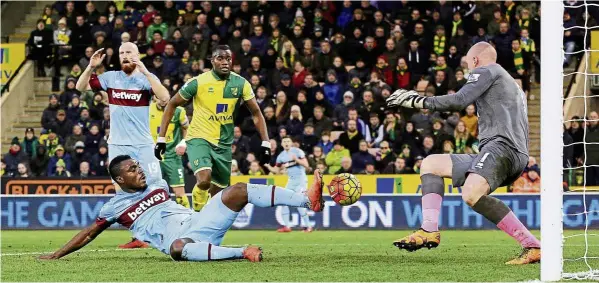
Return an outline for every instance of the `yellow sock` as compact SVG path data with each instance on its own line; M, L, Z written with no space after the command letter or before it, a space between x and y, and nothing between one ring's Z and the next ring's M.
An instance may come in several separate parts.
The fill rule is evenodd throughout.
M175 199L177 203L187 208L190 208L190 204L189 200L187 196L183 196L181 197L176 197Z
M193 209L198 212L202 209L209 199L209 194L207 190L202 190L196 186L193 189L192 193Z

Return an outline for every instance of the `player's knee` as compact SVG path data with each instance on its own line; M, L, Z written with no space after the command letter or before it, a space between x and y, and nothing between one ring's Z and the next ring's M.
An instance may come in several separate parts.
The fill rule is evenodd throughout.
M247 202L247 185L244 183L238 182L230 187L230 189L236 199L240 201L244 201Z
M482 194L478 192L478 191L471 188L469 189L464 186L462 189L462 198L463 200L468 206L473 207L478 201L482 196Z
M178 261L185 260L182 255L183 255L183 250L186 244L189 243L193 243L193 240L187 238L176 239L171 245L170 248L170 254L173 260Z
M436 175L437 171L436 169L437 165L435 161L435 155L432 155L427 157L422 161L420 169L420 175L431 174Z
M420 166L420 176L427 174L431 174L442 177L451 177L451 167L452 165L450 161L448 165L448 160L446 155L437 154L433 154L426 157L422 162Z

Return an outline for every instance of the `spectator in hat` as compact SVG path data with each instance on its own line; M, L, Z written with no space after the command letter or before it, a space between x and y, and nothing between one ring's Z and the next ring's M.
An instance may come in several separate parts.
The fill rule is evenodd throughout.
M78 124L82 127L84 134L87 134L88 133L92 123L92 120L90 116L89 110L85 108L82 108L80 114L80 119L77 124Z
M299 140L301 149L305 152L309 152L311 151L313 147L317 145L319 141L319 136L315 135L314 130L314 126L310 123L306 123L304 127L304 129L303 134L299 136Z
M365 60L362 58L358 58L355 64L355 68L351 69L349 72L349 76L356 76L361 80L359 81L365 82L369 81L369 77L372 71L372 69L367 67Z
M92 47L96 50L109 47L108 43L106 41L106 33L102 31L98 31L93 34L94 36L94 42L92 43Z
M364 140L360 140L359 143L359 149L357 152L353 153L351 157L352 161L353 169L356 172L360 172L366 169L366 165L369 164L374 164L375 161L374 156L369 153L368 148L368 143Z
M66 138L64 148L65 146L66 151L71 154L74 154L76 144L79 142L85 143L85 136L82 129L80 125L76 124L72 126L72 133Z
M421 165L423 161L424 157L419 155L417 156L416 156L414 160L415 160L413 168L412 167L413 171L417 174L420 174L420 171Z
M87 104L85 101L81 101L79 96L75 94L73 94L71 101L68 105L68 107L66 110L66 117L69 122L74 123L78 122L80 118L80 113L81 109L87 108Z
M48 163L47 174L47 176L54 176L57 170L57 166L58 166L57 162L62 159L62 165L66 171L70 171L71 169L72 161L70 155L67 153L65 153L65 149L62 145L58 145L55 151L55 155L51 157Z
M357 172L358 174L369 175L376 175L381 174L376 168L374 164L372 163L367 163L365 169L361 171L354 171Z
M59 109L57 112L56 120L53 122L51 127L55 130L59 137L60 137L64 140L71 131L72 131L73 123L66 118L66 111L63 109Z
M71 31L67 25L67 21L66 18L63 18L58 21L58 27L53 33L53 43L58 46L58 54L61 56L68 56L71 49L71 47L69 44L71 33Z
M100 32L102 32L105 39L109 39L112 38L112 27L108 22L107 16L105 15L100 15L98 19L98 23L92 27L91 32L91 34L97 35Z
M341 162L344 157L348 158L351 163L351 159L349 150L345 149L340 140L339 139L334 142L334 146L332 150L328 153L326 155L325 161L330 173L335 173L341 169Z
M42 144L46 147L48 155L50 156L54 156L55 152L55 151L60 144L62 144L63 139L59 137L57 134L55 129L51 127L51 128L46 130L42 130L39 141L41 145Z
M36 29L31 32L28 40L27 45L31 48L31 52L29 58L36 61L37 71L37 76L46 76L45 69L44 69L48 59L48 56L51 51L51 46L53 39L53 35L51 30L47 29L44 20L39 19L36 25Z
M73 78L68 78L65 83L65 90L61 94L59 98L59 101L61 108L66 109L71 101L73 95L81 96L80 95L82 94L76 89L76 85L77 79Z
M516 180L512 186L512 192L517 193L539 193L540 191L541 180L540 175L540 170L538 166L534 165L529 168L528 171L524 173Z
M277 93L282 91L285 93L287 98L294 97L296 97L297 93L297 91L295 87L293 87L290 74L284 73L281 76L280 85L277 89Z
M21 146L22 150L26 153L29 159L33 158L32 157L36 156L37 147L39 143L38 139L35 135L34 129L30 127L27 127L25 131L25 138L24 136L22 143L21 141Z
M346 124L344 124L348 117L348 111L350 107L354 107L354 95L351 91L346 91L343 96L343 103L336 106L334 110L333 119L333 124L334 128L344 128Z
M51 94L49 97L49 104L47 108L43 111L42 115L41 124L43 128L48 129L50 128L52 123L56 118L58 110L60 106L57 94Z
M97 176L108 176L107 165L108 167L108 149L107 144L103 142L103 143L100 144L98 149L94 155L93 155L91 164L92 172Z
M304 130L304 119L299 106L297 105L293 105L290 111L290 115L289 119L286 124L286 128L289 135L293 137L299 136L303 134Z
M337 80L337 76L334 70L328 70L327 73L327 79L323 89L325 96L331 105L336 105L341 103L341 98L344 91L344 86Z
M348 81L348 79L350 75L347 70L345 65L344 64L344 60L339 56L335 56L333 59L333 65L332 70L334 70L337 77L337 79L341 84L345 85ZM326 81L326 73L325 73L322 79ZM325 72L324 68L322 71Z
M164 73L165 75L163 60L161 56L155 56L152 62L152 64L148 69L151 73L155 75L161 80L164 78Z
M416 39L412 39L409 44L409 48L407 56L407 61L409 70L410 70L412 75L418 80L421 76L425 74L429 63L428 64L427 58L429 58L429 54L426 51Z
M64 160L62 159L58 159L60 160L57 160L54 167L55 167L55 170L53 174L49 176L58 177L63 177L67 178L71 177L71 174L67 168L66 170L66 164Z
M72 160L72 173L76 175L80 174L79 173L80 165L81 163L86 161L90 161L92 156L90 153L85 151L85 145L83 141L77 141L74 147L74 152L70 155Z
M26 152L21 148L18 137L14 137L11 142L11 145L9 149L8 153L4 154L3 158L6 166L5 170L5 174L10 175L8 176L13 176L17 175L18 164L21 162L25 162L28 160L28 156Z
M387 58L383 57L384 56L379 56L376 61L376 64L373 69L373 72L376 72L383 82L387 84L393 84L394 80L393 79L393 73L388 63L387 62Z

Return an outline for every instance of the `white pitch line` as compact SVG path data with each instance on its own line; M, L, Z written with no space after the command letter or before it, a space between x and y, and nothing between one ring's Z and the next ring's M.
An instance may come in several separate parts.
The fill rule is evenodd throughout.
M86 250L80 250L73 253L82 253L103 252L124 251L146 250L152 250L152 248L142 248L138 249L106 249ZM47 252L33 252L13 253L4 253L0 254L0 257L7 256L16 256L35 255L51 254L55 251L49 251Z

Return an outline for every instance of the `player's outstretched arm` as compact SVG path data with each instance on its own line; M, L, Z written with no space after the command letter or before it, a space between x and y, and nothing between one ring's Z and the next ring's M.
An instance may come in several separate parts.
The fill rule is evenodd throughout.
M98 65L102 64L103 59L106 55L102 55L103 47L92 54L91 58L90 56L90 61L88 65L79 78L76 84L76 89L82 92L90 89L89 81L93 72Z
M61 248L55 252L49 255L44 255L39 257L39 259L58 259L63 257L73 252L78 250L86 245L92 241L110 225L99 225L94 222L93 224L86 228L81 231L76 235L68 242Z

